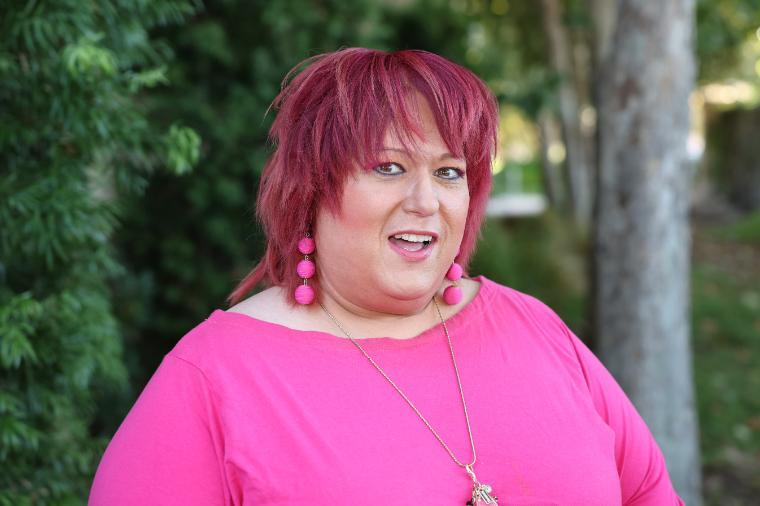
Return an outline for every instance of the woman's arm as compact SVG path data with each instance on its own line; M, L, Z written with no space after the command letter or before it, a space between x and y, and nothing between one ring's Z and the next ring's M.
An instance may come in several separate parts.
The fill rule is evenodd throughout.
M564 329L576 353L597 412L615 432L615 454L618 472L620 478L622 499L625 506L641 506L684 505L673 489L662 453L645 423L614 378L587 346L563 324Z
M191 363L169 353L163 360L112 439L101 460L92 485L88 505L95 506L145 505L150 504L173 505L224 505L228 496L223 469L222 451L223 447L221 424L217 416L212 392L202 371Z

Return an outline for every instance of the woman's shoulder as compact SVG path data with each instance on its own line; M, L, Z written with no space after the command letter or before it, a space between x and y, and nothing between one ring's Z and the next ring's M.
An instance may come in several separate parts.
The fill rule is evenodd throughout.
M283 296L283 289L278 286L273 286L255 294L243 300L226 310L227 313L238 313L259 320L281 324L292 320L293 314L292 309L288 308Z
M543 357L553 357L555 364L562 364L562 369L552 369L555 373L563 369L578 388L584 388L586 384L579 359L578 348L582 346L582 342L551 307L537 297L510 287L491 281L488 286L492 294L492 305L497 313L490 316L496 325L506 330L511 343L515 345L514 349L529 349Z
M546 303L535 296L481 276L489 309L499 314L504 321L514 323L519 321L524 325L539 331L542 336L564 347L566 343L568 330L566 325L557 313Z
M226 310L215 308L203 319L181 336L168 354L184 360L205 370L208 365L221 359L225 356L238 354L242 351L241 347L249 345L255 333L250 331L251 327L259 320L265 320L270 317L277 317L277 305L274 300L266 301L273 297L265 290Z
M242 318L250 324L251 319L256 323L262 323L267 324L267 328L284 331L316 331L330 333L333 329L321 317L320 308L318 304L302 305L292 305L287 302L288 296L283 287L273 286L251 296L226 310L227 315L234 315Z
M528 312L541 317L558 317L553 309L537 297L512 287L487 278L484 276L477 276L481 281L485 295L491 303L498 306L505 305Z
M283 337L290 332L301 330L313 330L313 325L307 313L315 308L292 307L288 305L282 287L271 287L255 294L227 309L215 309L203 320L181 337L170 353L199 365L213 363L243 353L250 355L255 349L259 354L266 348L271 348L273 342L271 337L276 335Z
M185 334L180 337L172 348L167 354L167 356L173 356L204 370L206 364L209 360L212 354L221 352L220 343L230 340L223 339L230 329L222 329L219 325L219 315L220 309L214 309L211 313L188 330Z

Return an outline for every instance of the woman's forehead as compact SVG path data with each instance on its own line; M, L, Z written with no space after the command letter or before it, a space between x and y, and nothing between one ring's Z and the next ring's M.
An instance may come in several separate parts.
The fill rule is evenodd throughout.
M396 123L388 126L378 147L379 151L393 152L413 158L418 157L442 159L458 159L463 157L461 146L450 146L443 137L434 120L430 120L418 125L416 131L405 127Z
M429 147L422 147L418 149L409 150L403 147L389 146L385 145L379 150L383 153L391 153L400 155L410 159L421 158L429 158L435 161L443 162L450 161L455 161L464 162L463 158L457 156L449 151L445 145L437 149L432 149Z

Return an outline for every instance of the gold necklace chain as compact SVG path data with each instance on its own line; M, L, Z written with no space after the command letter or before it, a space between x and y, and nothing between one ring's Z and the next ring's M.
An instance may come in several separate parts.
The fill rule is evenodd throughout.
M475 480L472 468L476 461L476 454L467 409L460 378L449 333L437 302L433 296L433 302L443 327L449 346L462 402L473 456L473 461L469 464L464 464L460 462L427 420L410 400L353 338L350 334L325 307L320 300L319 304L328 316L335 324L364 355L370 362L375 367L406 401L437 439L457 465L464 467L470 476Z

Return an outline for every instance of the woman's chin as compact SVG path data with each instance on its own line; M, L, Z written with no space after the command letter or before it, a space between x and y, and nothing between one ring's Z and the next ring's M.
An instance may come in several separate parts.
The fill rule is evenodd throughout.
M403 279L394 279L392 283L389 283L385 291L387 295L397 300L406 302L421 301L427 302L436 292L440 285L440 280L427 276L410 276L406 275Z

